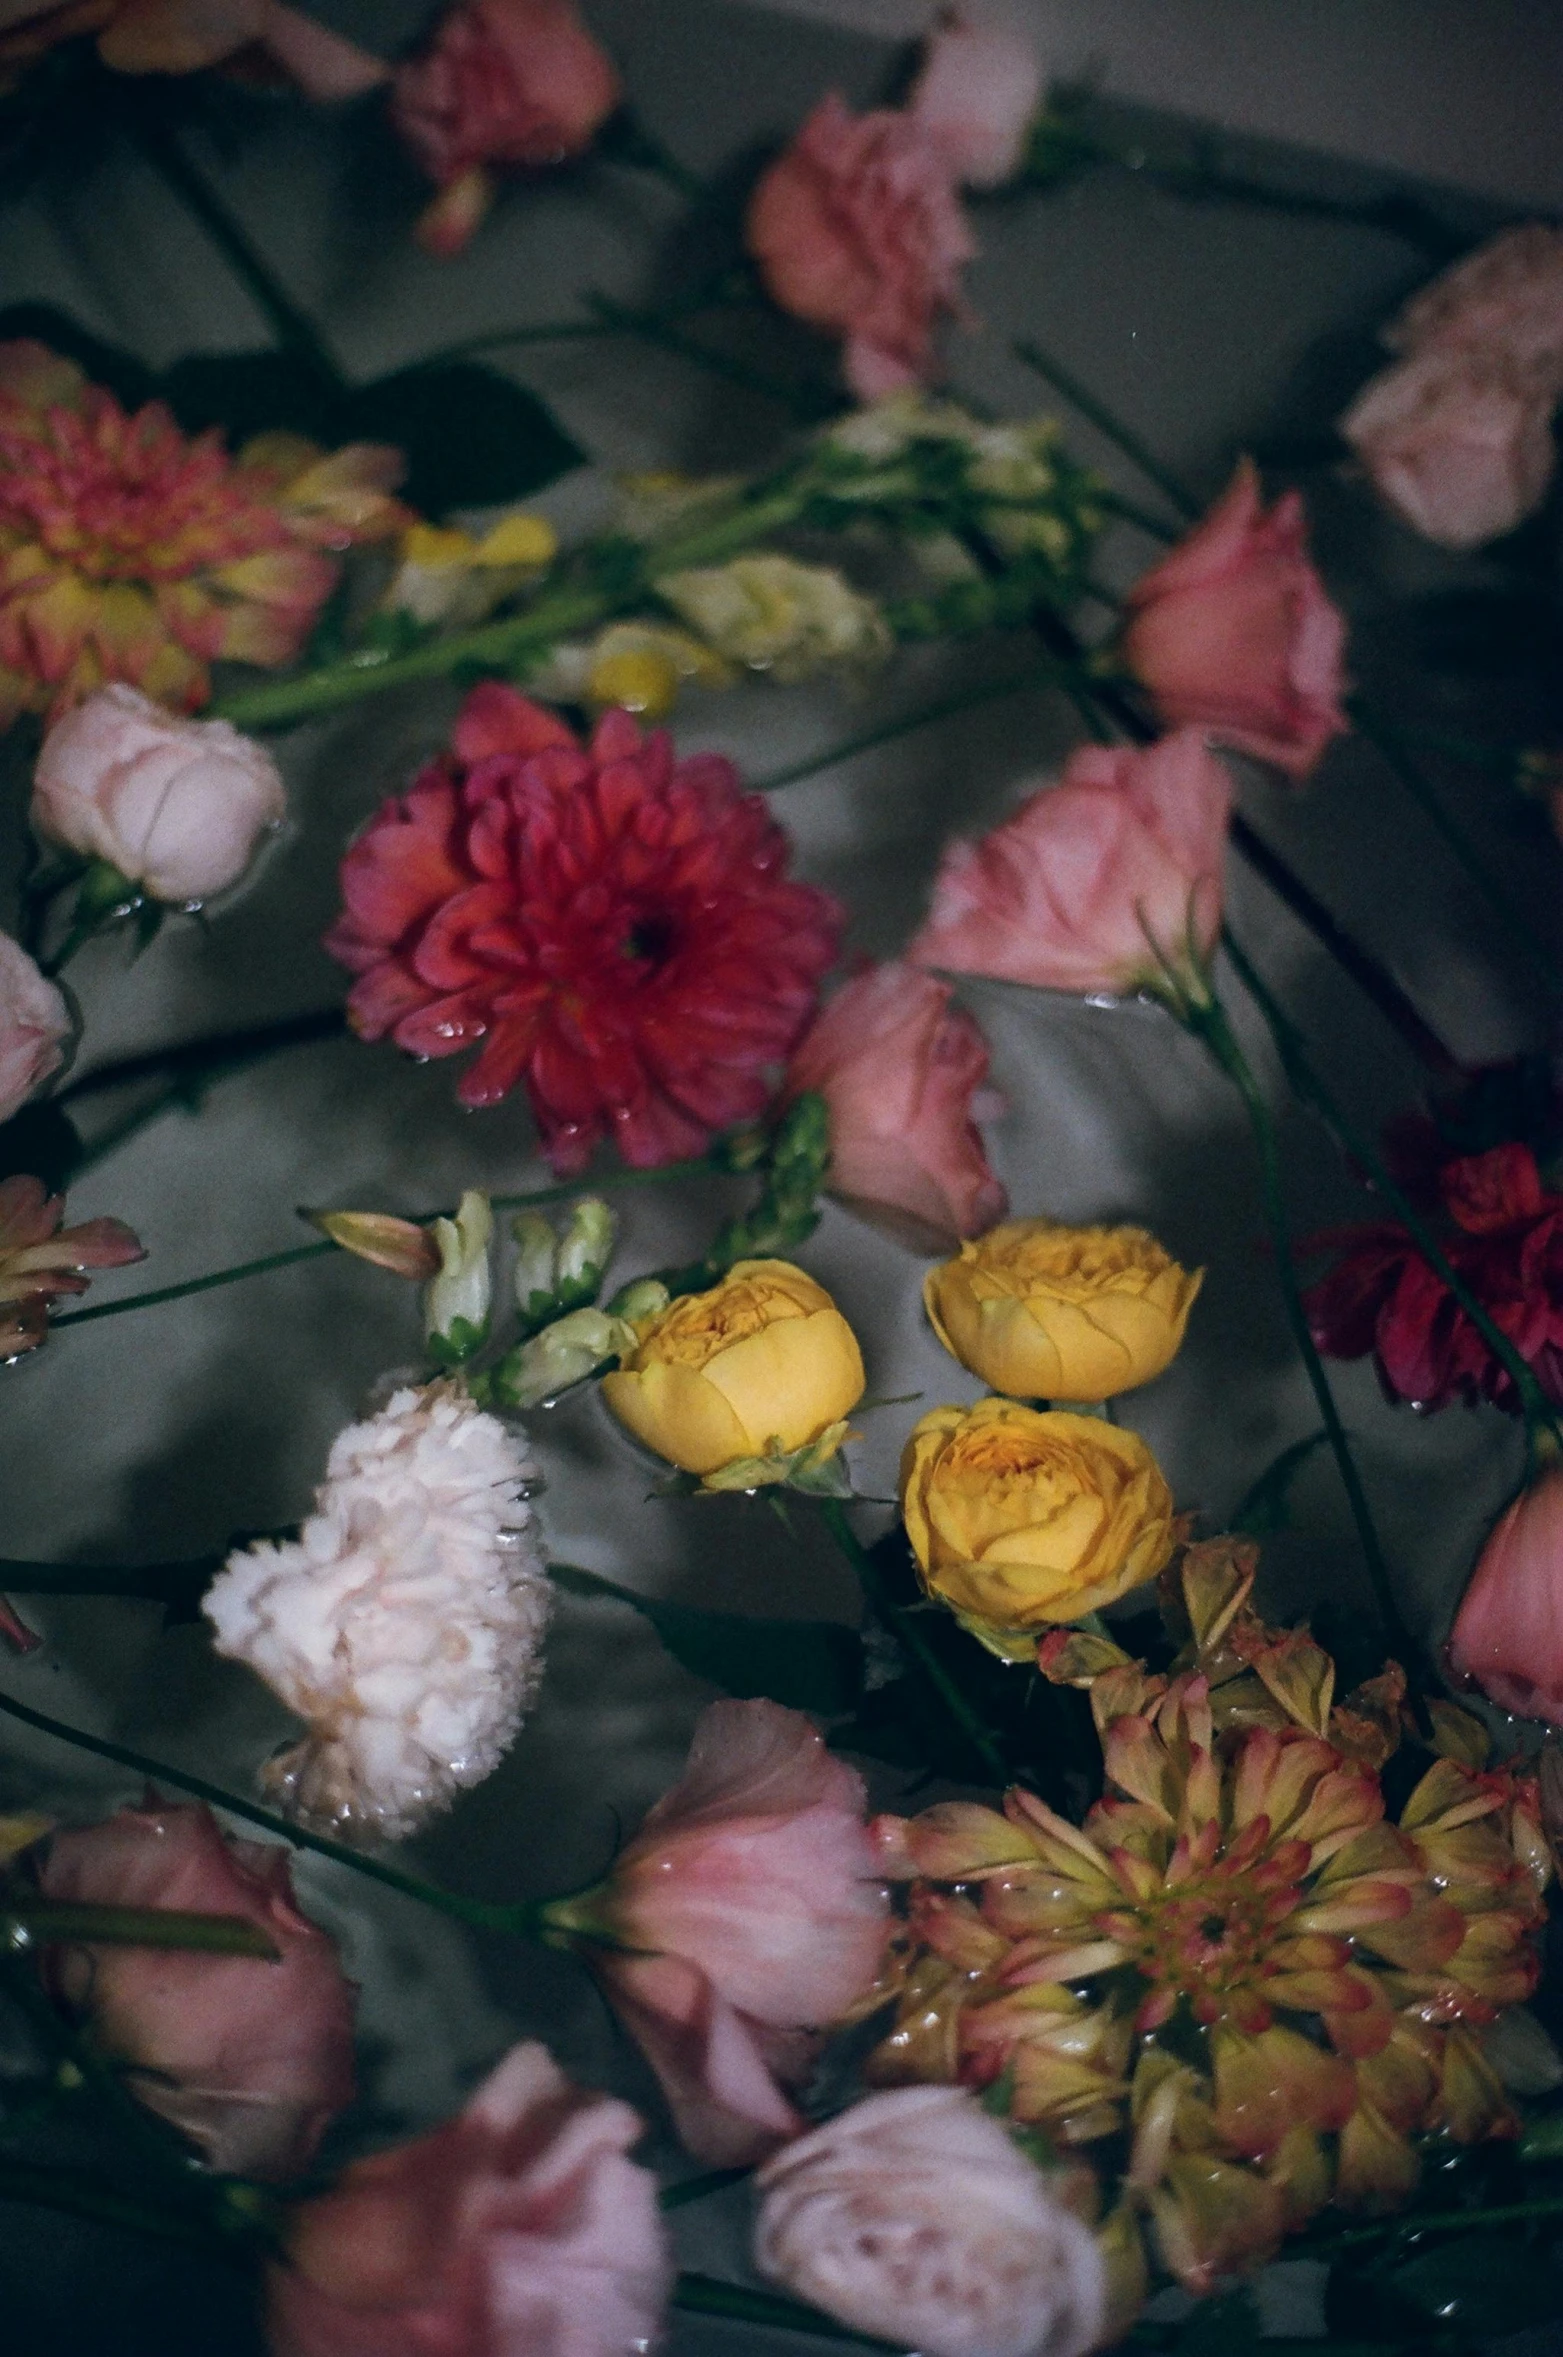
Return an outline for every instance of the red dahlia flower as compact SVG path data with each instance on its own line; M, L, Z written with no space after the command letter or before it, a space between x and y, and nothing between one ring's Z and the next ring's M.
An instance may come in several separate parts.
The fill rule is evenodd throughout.
M770 1093L770 1069L786 1058L812 1013L820 979L835 957L841 913L825 893L786 878L789 844L758 797L741 794L733 765L714 754L677 762L665 732L646 737L622 710L606 714L586 747L555 714L493 682L473 690L458 720L451 749L375 815L342 862L344 909L325 946L359 976L348 1003L356 1032L431 1058L485 1043L457 1089L467 1107L492 1106L523 1081L554 1168L575 1172L608 1134L631 1166L650 1167L703 1148L714 1131L760 1113Z
M1372 1352L1386 1393L1431 1411L1459 1396L1472 1404L1482 1397L1512 1411L1519 1406L1512 1378L1404 1227L1389 1222L1337 1231L1315 1241L1342 1250L1339 1261L1305 1298L1315 1343L1327 1355L1351 1359ZM1452 1267L1533 1369L1548 1397L1563 1402L1563 1195L1545 1190L1532 1148L1511 1140L1486 1151L1445 1161L1435 1174L1441 1247Z

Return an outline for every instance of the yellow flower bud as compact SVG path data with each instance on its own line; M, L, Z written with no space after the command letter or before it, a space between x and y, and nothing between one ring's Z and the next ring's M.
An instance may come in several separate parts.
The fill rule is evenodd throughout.
M802 1449L847 1415L863 1394L864 1372L856 1337L828 1294L802 1270L783 1260L739 1261L711 1291L676 1299L636 1325L637 1349L602 1384L603 1396L618 1419L653 1451L682 1470L704 1476L739 1458L759 1457Z
M402 537L401 552L404 561L425 569L438 570L469 565L475 560L477 545L469 534L459 529L439 527L417 520L407 528Z
M558 551L558 537L551 524L540 516L517 512L501 518L474 548L471 561L484 567L540 569L551 563Z
M937 1407L919 1420L904 1449L899 1479L906 1532L927 1587L994 1651L1018 1660L1034 1650L1036 1632L1102 1608L1162 1569L1174 1550L1175 1514L1172 1495L1148 1447L1137 1435L1096 1418L1064 1411L1040 1412L1007 1399L988 1397L969 1408Z
M925 1305L939 1339L956 1359L996 1390L1018 1398L1100 1401L1148 1382L1164 1370L1179 1350L1204 1271L1185 1271L1145 1229L1130 1226L1076 1228L1039 1218L1002 1223L929 1272L924 1283Z
M676 701L680 682L678 670L667 654L651 649L627 649L603 655L592 667L586 686L592 702L601 706L618 706L647 718L660 719L672 710Z

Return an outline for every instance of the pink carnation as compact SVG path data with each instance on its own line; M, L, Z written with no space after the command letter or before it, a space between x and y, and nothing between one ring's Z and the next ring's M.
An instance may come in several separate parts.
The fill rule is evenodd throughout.
M953 1004L950 986L905 964L893 962L857 975L830 999L796 1051L787 1070L786 1094L820 1093L831 1116L831 1191L921 1249L949 1251L961 1237L975 1236L1004 1216L1008 1199L988 1160L973 1114L990 1067L987 1045L973 1016Z
M1298 781L1310 774L1331 741L1349 726L1341 706L1346 626L1309 559L1302 497L1289 492L1266 515L1257 470L1244 458L1227 492L1198 526L1130 591L1123 654L1128 667L1149 691L1164 726L1202 725L1230 746L1274 763Z
M932 333L938 315L959 309L959 270L976 252L945 155L914 115L883 109L855 117L833 93L815 107L784 154L764 174L751 201L746 239L771 295L781 308L845 342L845 370L853 393L872 401L928 377L932 368Z

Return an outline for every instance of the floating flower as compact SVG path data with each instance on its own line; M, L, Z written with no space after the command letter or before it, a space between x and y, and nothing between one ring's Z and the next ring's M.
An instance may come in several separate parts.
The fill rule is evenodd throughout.
M473 691L456 726L453 754L427 766L406 795L384 804L343 860L344 909L326 946L359 976L348 1003L354 1029L424 1056L446 1056L483 1041L457 1092L466 1106L494 1105L524 1080L553 1166L578 1171L605 1135L633 1166L655 1165L702 1149L715 1131L758 1114L767 1103L769 1068L784 1059L809 1018L820 977L833 959L841 917L824 893L786 878L788 843L758 797L742 795L732 764L711 754L678 763L665 734L646 737L623 712L607 713L584 748L559 718L497 683Z
M545 2349L579 2357L618 2357L650 2347L659 2332L673 2274L653 2174L627 2158L644 2125L629 2105L571 2086L540 2044L514 2047L452 2121L422 2137L350 2165L333 2189L294 2208L286 2227L286 2259L267 2270L267 2324L273 2357L487 2357L534 2357Z
M1227 745L1274 764L1299 781L1310 775L1330 743L1349 726L1341 704L1346 621L1328 596L1309 556L1306 517L1300 493L1289 492L1266 514L1257 469L1245 457L1222 499L1182 542L1130 589L1121 653L1128 668L1149 692L1164 727L1201 726Z
M17 1175L0 1182L0 1361L14 1359L39 1345L46 1337L50 1304L58 1298L87 1291L86 1271L122 1266L145 1258L145 1251L136 1235L120 1220L104 1216L67 1228L63 1227L64 1196L50 1196L39 1177Z
M47 1901L107 1908L166 1909L240 1917L263 1931L276 1951L276 1961L131 1946L60 1947L48 1952L45 1974L54 1992L83 2016L96 2043L127 2068L127 2082L141 2100L193 2139L211 2168L247 2177L286 2180L305 2171L329 2122L353 2099L353 1986L343 1977L333 1941L296 1907L285 1847L228 1839L206 1806L151 1803L121 1810L103 1823L56 1833L39 1879Z
M559 164L583 150L620 101L621 82L609 57L588 31L571 0L459 0L440 17L429 49L396 68L391 117L423 169L441 190L418 224L419 241L441 258L463 249L494 200L497 169L538 169Z
M1448 1646L1450 1667L1460 1676L1475 1681L1492 1702L1518 1715L1563 1724L1563 1470L1554 1465L1511 1503L1487 1539L1458 1610Z
M865 1826L862 1779L828 1752L820 1735L803 1715L762 1699L710 1704L698 1724L683 1777L655 1806L600 1888L547 1910L558 1935L586 1945L593 1967L657 2072L685 2143L697 2157L722 2165L758 2159L802 2125L784 2086L809 2068L812 2031L841 2019L875 1981L889 1926L881 1872Z
M10 1119L42 1083L60 1068L73 1027L64 997L16 940L0 930L0 1123Z
M384 609L426 626L467 627L484 618L502 600L549 565L558 551L557 534L544 518L518 510L504 517L481 537L416 520L402 534L398 565L382 601Z
M1262 2259L1325 2201L1365 2210L1397 2207L1415 2185L1423 2133L1467 2144L1513 2133L1517 2122L1482 2048L1481 2031L1535 1986L1548 1864L1533 1779L1483 1766L1485 1735L1464 1713L1446 1712L1451 1740L1477 1764L1436 1756L1392 1824L1363 1740L1395 1678L1333 1706L1334 1663L1304 1635L1267 1630L1247 1608L1255 1552L1216 1541L1186 1556L1178 1610L1189 1642L1170 1676L1152 1676L1106 1640L1059 1632L1040 1648L1046 1675L1087 1689L1105 1751L1106 1793L1077 1828L1019 1789L997 1810L954 1802L879 1828L883 1855L914 1879L899 2019L870 2069L880 2081L935 2078L1011 2088L1011 2114L1071 2150L1129 2133L1123 2202L1151 2219L1164 2263L1194 2292ZM1398 1739L1398 1702L1372 1746L1380 1762Z
M740 557L723 566L661 574L656 591L726 661L769 673L788 684L808 678L826 666L862 666L882 659L893 648L893 636L877 603L858 592L833 568L804 564L783 554L764 552Z
M219 1653L246 1661L309 1726L305 1736L266 1765L263 1786L302 1821L339 1833L398 1838L492 1771L508 1747L537 1688L551 1593L523 1495L531 1464L507 1428L450 1383L398 1390L375 1416L338 1434L312 1514L293 1543L264 1541L230 1556L203 1602Z
M860 400L870 401L927 377L933 367L932 334L938 316L960 309L959 272L976 250L943 149L913 115L882 108L855 117L834 93L817 105L783 155L763 175L751 200L745 238L770 294L782 309L843 340L848 384Z
M899 1472L904 1525L926 1589L952 1608L964 1627L1004 1658L1029 1658L1038 1631L1100 1610L1164 1568L1176 1538L1173 1499L1156 1461L1139 1435L1096 1418L1063 1411L1041 1412L1008 1399L986 1398L969 1408L939 1407L924 1414L907 1439Z
M249 865L261 836L286 816L286 796L277 765L262 747L222 721L194 721L172 716L134 688L118 685L97 690L55 723L44 740L35 771L31 821L41 836L111 865L154 900L189 907L231 887Z
M959 841L947 847L936 878L929 916L906 953L917 964L1085 994L1175 990L1200 997L1221 921L1222 871L1232 786L1225 770L1195 730L1184 730L1146 749L1083 747L1070 756L1059 783L1032 795L1013 815L976 843Z
M0 721L23 709L59 712L106 681L126 681L165 703L194 710L209 696L208 664L222 658L276 667L296 657L338 576L340 551L393 529L401 514L388 493L402 472L397 453L360 444L327 456L294 436L262 436L232 459L216 430L188 438L160 402L130 413L75 365L35 341L0 344Z
M955 178L971 187L992 188L1011 178L1021 164L1026 138L1042 92L1042 62L1033 44L1012 26L953 11L944 17L929 36L922 66L908 105L913 118L938 147Z
M930 1322L950 1354L995 1389L1020 1399L1104 1400L1155 1379L1178 1353L1204 1271L1185 1271L1146 1230L1131 1226L1077 1227L1038 1218L1004 1222L926 1275L923 1291Z
M1512 1378L1405 1227L1386 1222L1325 1233L1313 1243L1342 1255L1304 1297L1316 1345L1328 1355L1350 1359L1371 1353L1387 1395L1433 1411L1456 1399L1485 1399L1516 1413L1520 1405ZM1544 1188L1534 1153L1528 1145L1509 1141L1481 1153L1445 1159L1434 1170L1437 1208L1433 1214L1443 1255L1527 1362L1548 1397L1563 1401L1563 1196Z
M940 1249L990 1226L1007 1208L1007 1197L989 1162L974 1116L984 1106L990 1055L976 1019L954 1003L950 986L901 962L891 962L855 975L825 1005L789 1062L784 1095L820 1094L830 1122L830 1189L838 1198L920 1249Z
M872 2095L782 2149L760 2171L755 2250L760 2271L855 2330L939 2357L1080 2357L1102 2342L1106 2320L1106 2268L1096 2238L1051 2190L1045 2175L970 2095L951 2087L918 2087Z
M674 1299L635 1323L635 1347L603 1382L604 1401L619 1420L655 1453L688 1473L707 1477L734 1462L789 1455L833 1436L862 1395L865 1372L855 1335L828 1293L803 1271L784 1260L737 1261L713 1289Z

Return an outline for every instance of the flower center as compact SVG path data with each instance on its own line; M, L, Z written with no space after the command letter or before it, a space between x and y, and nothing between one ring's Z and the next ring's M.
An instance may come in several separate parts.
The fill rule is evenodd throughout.
M1278 1968L1273 1953L1287 1920L1301 1902L1302 1891L1290 1858L1273 1856L1255 1867L1215 1866L1209 1873L1162 1892L1133 1908L1110 1910L1096 1918L1099 1927L1124 1947L1145 1979L1168 1998L1187 1998L1197 2020L1207 2023L1220 2019L1240 1993L1255 1992Z

